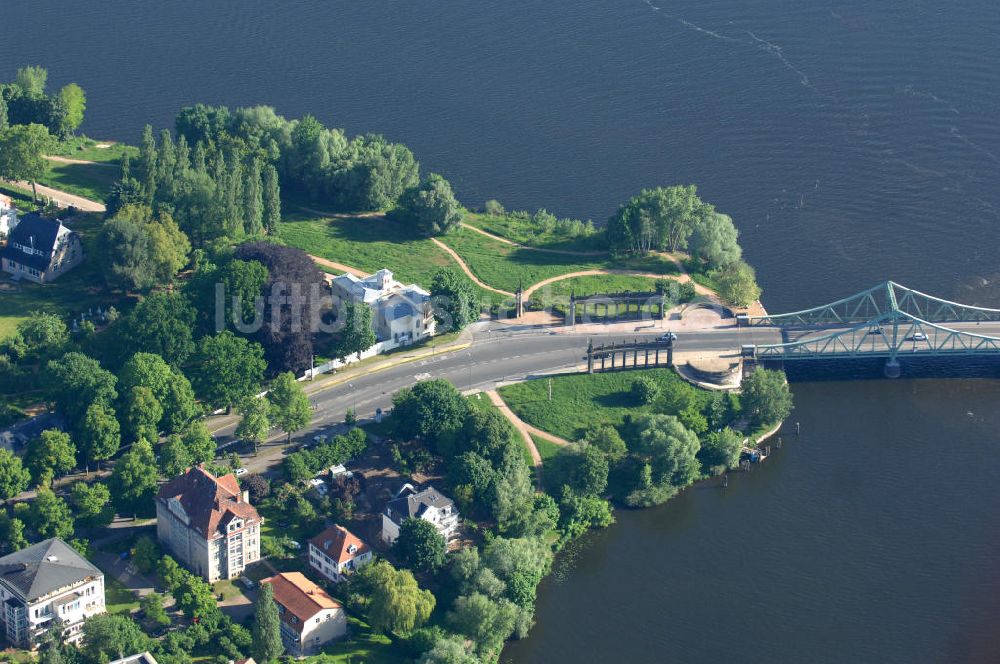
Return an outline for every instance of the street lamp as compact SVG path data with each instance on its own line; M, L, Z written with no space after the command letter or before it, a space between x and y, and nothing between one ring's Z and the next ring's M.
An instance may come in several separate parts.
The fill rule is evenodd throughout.
M469 359L468 366L468 371L469 375L468 380L468 388L471 392L472 384L472 359L473 357L470 351L467 355Z

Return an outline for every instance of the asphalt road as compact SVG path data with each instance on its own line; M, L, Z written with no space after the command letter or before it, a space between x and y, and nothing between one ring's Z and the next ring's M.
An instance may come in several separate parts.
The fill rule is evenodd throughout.
M352 407L359 418L371 418L378 408L389 410L393 393L422 379L444 378L463 391L492 389L502 382L520 380L561 371L570 371L585 365L588 340L593 338L595 345L617 343L637 339L650 341L663 332L605 335L590 335L551 332L541 329L511 331L501 330L478 333L472 345L466 349L404 364L359 376L345 383L334 384L309 396L315 411L311 426L295 435L295 439L309 439L318 433L331 433L342 423L347 410ZM675 352L697 351L737 352L743 344L765 344L782 343L781 333L775 328L728 328L681 332L675 344ZM283 436L275 435L270 444L263 447L257 457L245 461L249 471L260 472L281 460ZM955 329L1000 337L1000 323L964 324L955 325ZM833 332L835 328L813 330L803 336L819 336ZM235 426L218 431L221 440L231 438Z

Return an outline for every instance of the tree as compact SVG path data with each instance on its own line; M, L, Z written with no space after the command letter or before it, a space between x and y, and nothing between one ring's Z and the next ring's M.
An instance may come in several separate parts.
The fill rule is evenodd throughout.
M262 664L267 664L281 656L284 650L280 632L280 621L277 608L273 596L273 587L268 582L260 585L259 595L255 603L255 619L253 625L253 658Z
M268 234L274 234L281 219L281 203L277 170L272 165L266 165L263 170L263 190L262 194L263 204L263 222L265 230Z
M128 439L132 440L145 439L149 441L158 441L158 425L163 416L163 408L150 389L142 385L131 389L125 394L120 415L123 421L125 433Z
M51 489L43 487L38 489L35 500L31 502L29 515L31 527L43 538L56 537L67 539L72 536L74 529L73 517L70 509L66 502L54 494Z
M758 368L748 377L743 380L741 401L744 412L750 415L753 425L776 424L787 418L793 407L793 398L786 379L783 372Z
M29 66L17 69L15 80L15 84L20 90L23 95L30 97L37 97L44 96L47 83L48 73L46 68L39 66Z
M190 423L181 433L181 438L190 455L192 465L210 462L214 459L217 447L216 441L210 433L202 420L197 420Z
M45 644L41 646L38 660L39 664L64 664L64 660L62 652L62 645L60 639L55 631L48 631L42 636L42 640Z
M110 484L117 510L121 514L150 514L153 510L153 497L156 491L159 476L151 444L146 439L139 439L116 463L111 477Z
M33 192L33 202L37 202L37 181L43 178L48 171L49 163L45 155L51 151L53 140L45 126L38 124L28 124L26 125L12 125L0 133L0 177L12 180L26 180L31 183Z
M5 501L17 496L26 489L31 479L30 471L23 467L21 459L6 448L0 448L0 501Z
M411 387L398 391L393 397L393 408L392 421L398 435L404 438L425 437L434 447L446 434L460 430L470 409L467 401L450 382L442 379L420 380Z
M150 536L142 536L137 539L132 550L132 559L139 571L145 574L150 574L154 572L162 558L165 562L162 551L154 538Z
M613 426L605 424L606 425L597 425L588 430L583 439L591 446L600 450L607 456L610 463L613 464L623 458L627 452L626 444L619 433Z
M271 417L275 424L287 433L287 440L291 442L291 434L308 426L312 416L312 407L301 385L290 371L277 375L271 385L268 398L271 403Z
M447 613L447 623L456 631L467 636L475 642L481 655L491 660L498 654L505 640L511 636L516 625L518 611L516 606L506 599L493 600L478 592L468 596L461 596L456 599L453 609Z
M216 335L203 337L200 341L194 359L195 369L193 384L197 395L214 408L230 407L259 392L266 366L263 348L258 344L236 336L232 332L224 331Z
M698 476L698 466L696 455L700 447L698 437L689 430L673 415L645 415L636 419L637 435L632 451L645 459L652 469L655 483L668 483L678 487L686 486Z
M470 652L466 644L466 640L459 636L449 635L434 642L434 645L417 660L418 664L478 664L481 660Z
M184 577L178 588L172 591L177 603L178 608L189 618L198 620L215 614L219 611L214 592L212 586L196 575L188 573Z
M738 241L738 232L729 216L714 212L702 216L694 226L689 241L689 250L691 255L706 262L710 268L716 268L734 263L742 257L742 251Z
M142 290L157 285L169 283L177 272L186 264L190 246L187 236L179 229L171 216L163 212L155 219L150 208L144 205L133 205L122 206L102 227L100 243L104 277L110 286L130 290Z
M755 272L751 266L741 261L737 261L710 273L718 287L720 297L736 306L747 306L760 298L762 290L757 283Z
M27 319L22 321L18 324L14 334L2 343L3 352L20 361L33 360L42 361L57 355L62 352L69 341L69 331L64 321L59 315L40 311L36 311L31 313Z
M56 429L50 429L44 431L36 438L29 442L25 456L25 464L31 472L32 477L36 484L47 485L53 478L63 475L74 467L76 463L76 448L67 433Z
M128 175L123 175L121 178L112 183L105 199L105 214L107 219L116 216L122 209L133 206L145 204L145 199L140 182Z
M255 452L259 444L266 441L271 428L270 415L271 408L269 400L255 397L248 397L241 402L239 409L241 419L235 431L235 435L241 440L253 443Z
M658 381L650 375L642 375L633 381L631 389L631 393L638 403L646 405L654 403L660 398L662 389Z
M606 230L608 244L613 254L646 253L656 250L675 251L686 248L688 239L698 222L706 215L714 212L714 208L698 199L695 185L683 186L660 187L643 190L621 207L609 220Z
M75 83L71 83L61 88L57 96L57 100L65 109L65 116L62 123L61 132L65 135L71 135L82 124L86 107L86 97L82 88Z
M85 463L95 462L99 466L100 462L111 459L119 450L121 442L120 425L112 408L104 403L96 402L88 407L78 431L77 436L80 444L79 449Z
M5 554L20 550L28 546L28 543L24 535L25 527L24 523L21 519L10 516L4 512L0 512L0 546Z
M399 199L398 206L393 214L406 223L410 224L421 234L427 236L436 236L445 234L460 225L464 215L461 205L456 199L449 182L439 175L431 174L419 185L406 190Z
M342 359L354 353L358 353L359 357L362 352L376 344L377 338L373 326L373 312L371 307L363 303L347 302L344 306L344 325L340 333L337 351Z
M419 571L432 572L443 566L447 544L444 538L430 522L416 518L409 518L404 521L400 528L400 534L394 546L395 553L410 567Z
M433 610L436 603L435 597L430 591L420 589L410 570L397 570L385 561L379 561L363 568L357 573L359 584L368 589L368 619L373 629L382 632L391 632L401 635L408 634L425 623Z
M193 458L188 448L184 443L180 436L175 434L168 437L161 450L159 457L159 468L163 477L168 478L174 477L180 474L193 465Z
M476 290L470 280L450 269L444 269L437 272L432 279L431 294L438 331L443 332L460 330L470 323L478 319L479 313Z
M739 461L743 445L743 436L728 427L720 431L712 432L705 437L699 455L708 469L714 469L723 470L736 467Z
M76 351L63 355L60 359L50 361L47 366L47 381L58 411L67 417L74 429L82 422L88 408L95 403L110 406L118 396L116 389L117 378L111 373L103 369L96 360Z
M113 520L114 512L112 505L110 491L104 483L98 482L91 484L83 482L75 482L70 489L69 501L75 510L77 519L85 526L94 528L107 526Z
M83 644L82 652L86 662L106 662L120 659L133 654L153 650L153 641L132 618L121 614L98 614L86 620L83 627Z
M264 499L271 494L271 485L269 480L265 476L254 473L246 475L241 482L242 487L248 491L250 501L253 505L259 503Z
M157 629L165 627L169 625L171 620L163 605L164 597L156 592L152 592L145 596L140 601L140 608L147 625L153 629Z
M577 494L583 496L599 496L603 494L608 484L609 465L607 456L600 450L587 444L577 444L562 449L546 463L545 480L556 493L563 485L568 486Z
M137 352L145 352L158 355L171 365L177 367L184 364L195 348L192 330L197 314L184 295L174 292L158 291L150 294L141 300L125 320L121 330L120 349L126 358Z

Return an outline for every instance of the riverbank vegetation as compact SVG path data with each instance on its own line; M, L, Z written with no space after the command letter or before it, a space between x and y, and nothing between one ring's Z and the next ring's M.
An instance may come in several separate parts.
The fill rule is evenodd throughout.
M670 369L650 369L633 371L557 376L541 381L529 381L504 387L499 391L513 412L530 424L568 440L580 442L562 450L545 464L545 478L550 492L566 485L580 492L610 497L615 501L626 506L645 506L661 503L692 482L736 466L748 430L780 422L791 412L791 396L782 373L759 369L746 379L742 398L734 394L701 391L685 382Z

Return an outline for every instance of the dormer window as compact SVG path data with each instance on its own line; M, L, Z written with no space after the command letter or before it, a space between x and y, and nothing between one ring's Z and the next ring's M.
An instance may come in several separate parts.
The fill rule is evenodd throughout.
M239 519L233 519L230 523L228 527L228 532L234 532L242 528L243 522Z

